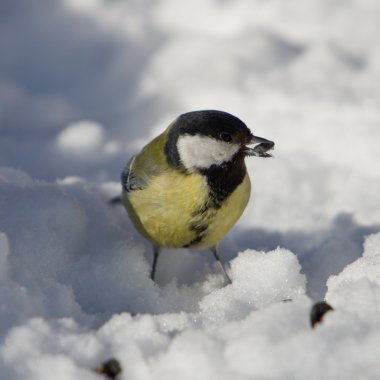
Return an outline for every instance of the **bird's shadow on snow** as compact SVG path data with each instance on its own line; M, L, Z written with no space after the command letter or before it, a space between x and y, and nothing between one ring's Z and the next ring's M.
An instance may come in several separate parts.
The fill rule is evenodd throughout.
M267 251L275 249L279 246L289 249L297 255L307 280L307 291L310 297L317 300L323 299L326 291L326 282L329 276L340 273L346 266L362 255L364 238L369 235L380 231L380 225L361 225L356 222L351 214L345 213L339 213L332 221L330 225L322 229L309 232L293 230L284 232L259 228L234 231L221 245L221 254L225 261L235 258L237 252L247 249L251 249Z

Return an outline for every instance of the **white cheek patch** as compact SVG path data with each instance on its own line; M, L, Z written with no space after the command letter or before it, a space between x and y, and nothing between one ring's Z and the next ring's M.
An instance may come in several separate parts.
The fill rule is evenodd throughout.
M230 161L239 149L241 147L237 144L234 144L214 139L214 138L203 136L184 135L179 137L177 144L178 153L181 161L186 168L191 171L197 169L205 169L210 167L213 165L219 165L225 162Z

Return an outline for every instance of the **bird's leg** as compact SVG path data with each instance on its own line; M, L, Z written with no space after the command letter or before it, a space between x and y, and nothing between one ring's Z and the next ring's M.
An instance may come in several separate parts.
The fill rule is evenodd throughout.
M212 252L216 260L219 264L220 265L224 275L227 281L227 283L232 284L232 282L226 271L224 266L218 254L217 250L217 246L213 246L215 247L211 247L210 249Z
M159 247L155 245L153 245L153 261L152 265L151 274L150 276L153 281L155 281L154 280L156 269L159 253Z

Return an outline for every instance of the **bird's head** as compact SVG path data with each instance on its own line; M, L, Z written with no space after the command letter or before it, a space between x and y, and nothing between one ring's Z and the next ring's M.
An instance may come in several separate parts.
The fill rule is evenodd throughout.
M271 157L268 151L274 148L274 142L258 137L253 135L249 129L240 119L226 112L211 110L188 112L181 115L173 122L169 128L165 150L166 155L170 164L178 168L184 168L187 172L191 172L208 169L214 166L219 166L234 160L238 161L242 160L247 156Z

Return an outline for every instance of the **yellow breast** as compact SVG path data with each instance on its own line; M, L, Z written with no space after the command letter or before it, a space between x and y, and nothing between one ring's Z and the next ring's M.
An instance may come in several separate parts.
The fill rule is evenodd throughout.
M247 174L243 181L229 196L220 207L213 207L213 203L209 196L209 191L204 177L197 173L185 175L169 167L167 170L151 179L149 186L143 189L123 194L123 201L132 221L141 234L157 245L167 247L182 247L187 245L206 248L216 245L234 225L243 212L248 202L250 194L250 182Z

